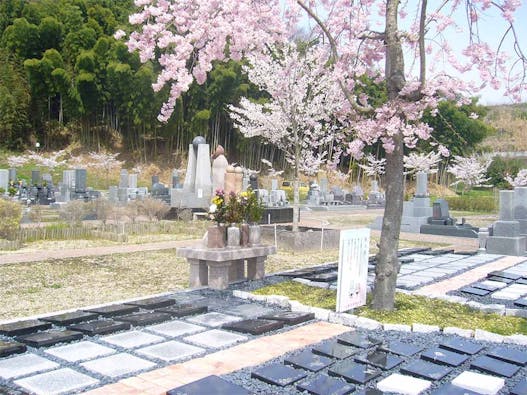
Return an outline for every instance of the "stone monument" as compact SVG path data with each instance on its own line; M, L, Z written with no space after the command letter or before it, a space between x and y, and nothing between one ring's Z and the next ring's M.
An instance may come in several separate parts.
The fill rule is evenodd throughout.
M432 212L433 210L433 215L427 219L427 224L421 225L420 233L450 236L459 237L478 238L479 228L469 225L463 218L461 224L457 224L457 219L450 216L448 202L443 199L438 199L433 203Z
M225 178L226 170L228 166L228 162L224 154L224 148L220 145L218 145L212 157L213 158L212 167L212 190L214 194L217 189L225 190Z
M520 222L514 218L522 212L522 207L525 203L521 202L515 207L515 191L505 190L499 191L499 219L493 224L486 242L486 253L519 256L525 255L527 237L520 235ZM520 191L517 196L522 196L525 191Z
M9 185L9 171L6 169L0 169L0 189L2 189L4 193L6 193L8 189Z

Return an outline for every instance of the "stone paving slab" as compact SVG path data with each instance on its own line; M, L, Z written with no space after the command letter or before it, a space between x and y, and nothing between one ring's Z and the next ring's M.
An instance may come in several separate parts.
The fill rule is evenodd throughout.
M134 330L122 333L102 337L101 340L110 344L124 348L129 348L131 349L151 344L160 342L166 340L164 337L158 336L151 334Z
M18 356L4 359L0 361L0 377L6 379L14 378L38 372L54 369L60 366L59 364L34 354L25 354Z
M187 321L200 325L203 325L213 327L219 327L225 324L237 321L241 321L242 319L241 317L225 314L214 312L204 314L195 316L187 319Z
M146 327L145 329L161 335L172 337L176 337L206 330L207 328L202 326L181 321L173 321L165 323Z
M184 340L191 343L204 347L211 348L220 348L230 346L237 343L247 340L248 338L247 336L236 334L222 330L214 329L208 331L185 337Z
M121 353L87 362L81 364L82 367L96 373L113 378L129 374L143 370L152 368L156 366L155 363L142 359L127 353Z
M170 341L138 349L136 352L147 357L168 361L174 361L183 360L201 353L205 352L205 349L198 347L175 341Z
M64 368L50 372L37 375L15 381L16 384L33 393L40 395L51 395L69 393L97 384L99 380L68 368Z
M87 360L115 353L116 352L113 348L106 347L90 341L82 341L77 343L68 345L51 348L46 350L46 353L70 362L77 362L83 360Z

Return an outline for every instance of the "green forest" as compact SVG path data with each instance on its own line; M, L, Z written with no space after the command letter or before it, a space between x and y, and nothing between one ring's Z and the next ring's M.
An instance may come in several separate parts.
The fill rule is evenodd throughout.
M127 151L135 161L147 161L162 157L184 156L194 136L203 135L211 145L223 144L230 158L251 168L259 168L259 159L264 157L276 163L283 161L283 156L270 145L256 144L254 139L247 139L234 129L225 109L228 104L237 103L242 95L257 98L262 95L241 72L241 64L236 62L216 64L205 84L193 86L177 103L176 111L168 123L160 123L156 118L168 92L154 93L151 86L157 73L156 64L150 62L142 64L136 54L129 52L124 42L114 39L113 35L118 28L128 33L132 30L127 18L135 9L132 0L2 0L0 4L0 148L8 150L32 149L37 142L43 150L56 150L77 142L85 150ZM441 104L439 117L429 117L429 121L438 131L436 140L450 147L454 154L464 154L484 138L490 129L480 121L467 117L474 112L483 116L486 110L475 103L459 108L450 103ZM370 85L366 88L382 90L377 96L383 98L382 88ZM379 154L379 150L372 146L371 151Z

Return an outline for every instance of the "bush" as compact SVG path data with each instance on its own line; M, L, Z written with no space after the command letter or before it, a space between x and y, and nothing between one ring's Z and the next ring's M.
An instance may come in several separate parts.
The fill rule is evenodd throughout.
M505 176L509 175L513 177L517 174L520 169L525 168L525 163L523 160L516 158L505 158L496 156L491 163L487 171L487 177L491 178L489 179L488 183L499 189L512 189L511 185L505 180Z
M0 199L0 238L10 240L14 240L15 233L20 227L20 223L22 216L22 207L20 204L2 199Z
M73 200L61 207L60 213L60 217L66 221L71 225L76 224L80 224L85 217L91 212L93 208L92 204L85 202L81 200Z
M156 219L160 220L164 218L166 214L170 211L170 207L164 202L158 199L148 197L137 201L139 212L143 215L147 216L151 222Z
M493 213L497 212L497 202L494 196L452 196L448 197L445 197L449 205L450 210L466 211L487 212Z

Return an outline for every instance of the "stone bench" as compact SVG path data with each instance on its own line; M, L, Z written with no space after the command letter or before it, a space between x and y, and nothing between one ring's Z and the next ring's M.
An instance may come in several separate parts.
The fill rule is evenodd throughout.
M276 246L261 245L252 247L240 247L216 249L210 249L202 247L185 247L177 249L177 256L186 258L190 268L190 287L195 287L208 286L214 289L226 289L228 284L245 279L254 280L263 278L265 274L265 261L268 255L276 253ZM245 262L247 262L247 270L245 275Z

